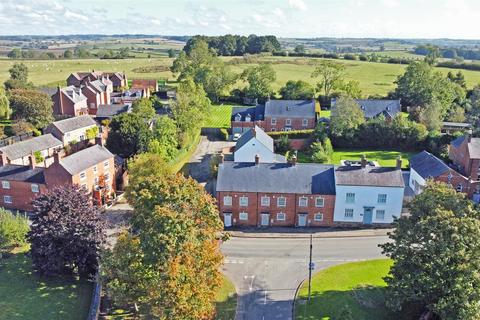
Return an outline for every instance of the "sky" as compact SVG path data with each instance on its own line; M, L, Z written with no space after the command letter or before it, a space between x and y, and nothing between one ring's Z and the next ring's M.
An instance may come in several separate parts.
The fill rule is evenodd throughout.
M259 35L273 34L279 37L324 37L431 38L480 39L480 0L474 0L219 0L0 0L0 35L11 35L37 34L46 35L75 34L110 34L211 35L236 34L247 35L253 33Z

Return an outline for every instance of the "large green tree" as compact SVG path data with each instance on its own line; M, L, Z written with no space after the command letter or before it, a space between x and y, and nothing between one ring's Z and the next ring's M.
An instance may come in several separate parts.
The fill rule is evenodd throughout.
M253 98L264 98L268 97L273 94L273 89L272 85L276 78L276 72L270 64L261 64L258 66L250 67L244 70L241 76L247 83L247 86L245 90L245 96Z
M0 88L0 118L3 119L9 119L10 116L12 112L10 108L10 104L7 96L3 87L1 85Z
M173 159L178 152L178 148L177 127L175 121L169 117L165 116L162 116L157 119L153 129L153 138L149 145L149 152L155 153L160 155L164 160L168 161Z
M9 70L10 77L5 83L5 87L7 90L18 89L24 89L31 88L32 84L28 82L28 67L23 63L14 63Z
M306 99L310 99L314 98L315 91L312 85L304 81L300 80L296 81L290 80L285 84L285 86L280 89L280 94L282 98L287 100Z
M135 100L132 105L132 112L138 115L143 118L149 123L153 120L156 114L155 108L153 106L153 101L147 98L143 98L141 99Z
M46 94L35 90L17 89L10 91L10 105L13 112L13 118L20 120L24 120L32 124L37 128L43 128L49 125L54 120L53 116L52 101L50 97Z
M342 96L337 99L334 107L332 108L331 113L330 131L333 136L342 137L346 138L353 137L357 128L365 122L365 116L357 102L353 99L347 96Z
M321 92L323 92L326 97L329 97L332 91L340 87L343 83L343 78L345 75L345 65L334 61L326 60L321 60L318 64L312 74L312 78L321 78L317 84L317 89Z
M387 292L387 305L394 310L407 310L414 305L419 306L437 315L444 320L452 320L457 319L472 320L480 318L480 212L462 193L458 193L450 186L440 183L429 183L421 195L414 198L410 205L410 216L400 218L394 222L395 229L390 235L391 242L382 245L384 253L395 261L389 274L385 279L388 285Z
M113 295L113 299L121 303L140 303L149 315L162 319L210 319L214 313L214 303L215 293L221 282L221 278L219 270L222 260L217 237L223 229L214 199L205 193L204 189L193 179L167 173L163 170L152 170L158 166L158 156L143 155L141 159L130 164L130 184L127 190L127 199L134 209L131 221L133 233L123 237L103 264L103 273L107 291ZM127 252L128 261L123 261Z

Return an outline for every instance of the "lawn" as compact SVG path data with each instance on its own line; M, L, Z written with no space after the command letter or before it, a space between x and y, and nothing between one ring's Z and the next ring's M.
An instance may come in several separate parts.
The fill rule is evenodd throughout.
M236 311L237 300L237 296L235 288L233 284L229 279L223 276L223 284L217 294L216 299L216 308L217 312L215 320L234 320Z
M231 124L231 113L233 105L227 104L223 104L219 105L213 105L211 108L209 117L205 121L204 127L211 128L230 128Z
M83 280L79 280L65 277L45 278L41 278L32 273L31 260L23 251L0 261L0 319L6 319L13 320L17 319L28 320L40 319L59 320L68 319L77 320L82 320L86 319L91 299L92 291L92 283Z
M366 156L367 160L372 160L378 162L380 166L391 167L396 166L396 159L400 154L402 158L402 168L407 168L409 163L408 159L416 153L409 152L391 151L383 150L363 150L341 149L336 149L333 154L331 159L332 164L339 165L342 160L360 160L363 154ZM302 163L307 163L311 162L311 155L307 152L302 152L300 151L297 153L298 161Z
M296 320L332 319L341 319L341 313L348 308L355 320L374 320L395 319L384 306L384 295L386 284L382 278L387 275L393 262L388 259L379 259L366 261L350 263L334 266L321 271L315 275L312 280L312 294L310 303L305 301L308 296L308 284L306 280L300 289L296 306Z

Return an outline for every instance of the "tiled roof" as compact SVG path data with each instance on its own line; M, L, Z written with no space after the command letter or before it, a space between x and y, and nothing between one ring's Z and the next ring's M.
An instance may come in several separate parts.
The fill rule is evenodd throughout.
M50 125L54 126L62 133L70 132L81 128L92 126L92 125L96 125L96 123L92 118L91 116L87 115L81 115L83 116L79 116L66 119L54 122Z
M50 148L61 147L63 146L62 142L56 138L51 134L46 134L34 138L16 143L0 148L0 151L4 153L10 161L22 158L31 154L38 151L45 150Z
M109 150L102 146L98 145L94 145L94 146L84 149L64 158L60 160L60 164L72 175L79 173L93 166L113 157L114 156Z
M130 111L130 105L118 104L109 104L107 105L99 105L96 115L97 118L111 118L116 115Z
M97 90L98 92L102 92L106 91L106 87L105 84L101 83L103 82L99 80L93 80L95 81L91 81L87 84Z
M87 99L83 94L81 91L81 89L74 86L69 86L62 89L61 89L65 96L66 96L75 103L80 102Z
M404 187L404 183L401 170L399 169L387 167L380 167L366 166L364 169L360 166L340 166L335 168L335 181L337 185L360 186L390 187Z
M287 193L312 194L335 194L334 167L330 165L314 164L299 164L293 165L286 163L278 163L272 164L262 163L258 164L250 163L241 163L225 162L219 165L216 191L256 192Z
M240 115L240 121L245 121L246 116L249 115L252 121L264 120L264 105L257 105L256 107L248 106L236 106L232 108L231 121L236 121L237 114L238 115ZM214 108L216 107L211 107Z
M268 100L265 104L265 117L293 117L291 118L300 117L315 117L315 100Z
M0 180L17 181L33 183L44 184L45 182L44 172L44 168L38 167L32 169L28 166L18 165L10 165L8 164L0 167Z
M363 111L366 118L373 118L379 116L380 114L387 115L393 117L401 111L400 100L392 100L370 99L359 99L355 100L359 105L362 111ZM336 103L336 99L332 99L331 104L333 109Z
M434 178L443 174L451 170L444 162L432 154L426 151L422 151L422 152L410 158L409 162L411 168L417 172L422 178L426 179L430 178Z
M248 142L252 139L255 138L261 143L269 150L274 153L274 143L273 138L272 138L265 133L262 129L257 126L256 125L254 130L250 129L244 133L242 135L238 140L235 147L235 151L240 149Z

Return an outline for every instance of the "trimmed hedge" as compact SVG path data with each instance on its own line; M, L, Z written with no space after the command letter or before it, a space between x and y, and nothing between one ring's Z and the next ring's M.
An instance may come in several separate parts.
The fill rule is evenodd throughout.
M283 136L288 136L289 139L301 139L310 138L312 134L315 131L312 129L308 129L306 130L302 130L284 131L280 131L268 132L266 133L274 139L278 139Z

